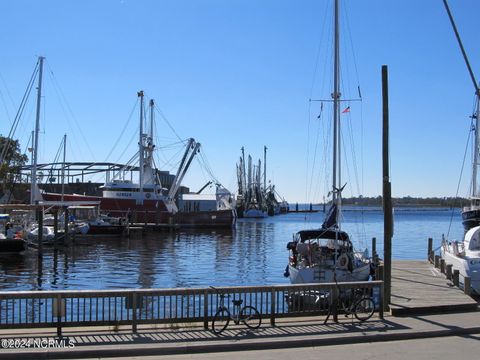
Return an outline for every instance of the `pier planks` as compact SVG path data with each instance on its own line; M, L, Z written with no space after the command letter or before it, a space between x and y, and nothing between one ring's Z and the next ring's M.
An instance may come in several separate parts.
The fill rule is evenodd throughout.
M463 291L453 286L452 282L446 279L445 275L443 274L431 264L426 261L416 260L394 260L392 266L392 281L390 310L394 316L399 316L426 313L473 311L477 309L478 303L469 296L465 295Z

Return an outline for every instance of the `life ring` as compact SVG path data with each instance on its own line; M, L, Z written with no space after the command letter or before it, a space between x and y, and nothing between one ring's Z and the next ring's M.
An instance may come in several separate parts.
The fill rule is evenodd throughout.
M151 196L151 194L150 193L146 193L145 195L148 200Z
M349 261L349 257L346 255L348 254L342 253L337 259L337 267L341 269L347 269L348 267Z

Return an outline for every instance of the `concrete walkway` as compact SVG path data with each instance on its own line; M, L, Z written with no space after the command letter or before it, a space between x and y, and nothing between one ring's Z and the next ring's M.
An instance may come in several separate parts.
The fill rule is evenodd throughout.
M242 326L230 326L220 337L202 328L202 324L186 324L182 327L164 326L139 328L138 333L133 334L128 330L114 330L103 328L79 328L65 329L63 339L55 338L55 329L7 330L0 330L1 345L0 358L45 359L64 358L121 357L182 354L303 347L426 338L480 333L480 311L464 313L399 317L386 316L383 320L375 318L363 323L344 318L339 316L340 323L323 324L324 317L316 317L279 320L273 328L267 321L257 330L248 330ZM57 346L52 345L57 340Z

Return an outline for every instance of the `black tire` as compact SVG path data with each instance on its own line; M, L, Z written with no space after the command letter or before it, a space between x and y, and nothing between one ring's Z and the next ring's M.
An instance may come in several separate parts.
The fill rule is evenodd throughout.
M356 302L354 309L354 314L357 319L361 321L365 321L369 319L374 313L375 309L375 304L372 298L367 296L365 296Z
M228 325L230 321L230 314L228 310L224 309L219 309L221 310L218 310L213 319L212 324L212 331L217 335L224 331Z
M248 328L255 329L259 328L261 324L261 316L257 309L255 307L251 306L246 306L242 308L242 309L239 316L241 321L245 324Z

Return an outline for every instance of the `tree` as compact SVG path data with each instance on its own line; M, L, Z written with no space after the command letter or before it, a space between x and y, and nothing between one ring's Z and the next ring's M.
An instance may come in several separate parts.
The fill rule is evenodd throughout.
M0 198L4 195L6 191L12 191L14 184L20 180L20 169L27 163L28 159L27 155L21 153L18 140L9 139L0 135L0 155L1 159L0 170Z

